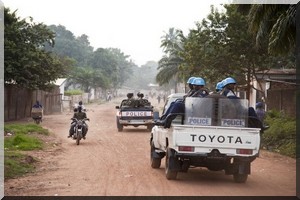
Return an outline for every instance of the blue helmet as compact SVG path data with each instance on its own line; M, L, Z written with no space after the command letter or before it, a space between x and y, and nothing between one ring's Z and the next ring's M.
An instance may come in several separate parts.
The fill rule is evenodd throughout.
M187 84L191 84L196 77L190 77L187 82Z
M223 87L223 82L221 81L220 83L219 81L216 85L216 90L218 91L222 90L224 86Z
M229 84L236 84L235 78L234 80L232 77L229 77L227 78L222 81L223 85L223 87L224 87Z
M198 77L194 79L192 83L193 85L204 86L205 86L205 80L202 78Z

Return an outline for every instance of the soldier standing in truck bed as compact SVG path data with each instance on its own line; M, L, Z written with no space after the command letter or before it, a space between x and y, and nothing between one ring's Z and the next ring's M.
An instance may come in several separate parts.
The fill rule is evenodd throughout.
M128 93L127 95L127 99L122 101L122 106L125 106L134 107L136 103L134 102L136 101L133 96L133 93Z
M137 95L138 97L138 102L139 104L138 105L139 107L150 106L150 102L146 99L143 99L144 95L144 94L139 92Z

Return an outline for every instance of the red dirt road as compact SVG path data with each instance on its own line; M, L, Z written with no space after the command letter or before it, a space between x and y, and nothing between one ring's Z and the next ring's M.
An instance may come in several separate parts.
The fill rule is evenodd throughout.
M199 168L189 169L188 173L178 173L178 179L174 181L167 180L164 173L164 158L160 169L152 169L150 165L150 147L149 142L150 134L145 127L125 127L122 133L117 131L115 117L116 111L115 106L119 104L120 100L112 100L111 102L99 105L95 104L88 105L87 115L90 119L87 139L82 141L78 147L74 140L67 138L72 112L45 116L42 126L48 129L53 133L48 138L48 147L42 151L32 152L31 154L39 159L36 172L17 179L12 179L5 181L5 196L296 196L296 160L276 154L262 151L259 157L251 165L251 172L246 183L242 184L235 183L232 176L225 175L223 171L219 172L209 171L205 168ZM163 106L162 102L159 106Z

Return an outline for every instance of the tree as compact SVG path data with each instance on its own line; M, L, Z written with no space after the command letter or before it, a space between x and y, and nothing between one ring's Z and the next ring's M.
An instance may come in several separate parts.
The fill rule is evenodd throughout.
M29 18L29 22L16 16L16 11L11 14L9 8L4 8L4 32L5 36L4 41L4 49L5 53L4 64L4 72L5 84L9 84L13 83L25 88L34 89L44 89L51 88L52 84L50 84L58 78L62 77L67 73L68 65L63 65L67 63L70 64L70 62L51 53L46 52L43 48L47 42L52 47L54 44L54 33L47 28L43 23L34 23L32 18Z
M157 82L161 85L168 83L170 80L175 79L175 92L177 92L177 83L180 76L180 71L181 73L180 67L183 63L183 61L181 57L180 56L180 52L184 51L183 50L183 46L182 46L184 39L183 35L181 30L172 28L170 28L168 33L167 33L162 37L161 46L162 47L165 54L161 60L160 58L158 69L159 71L156 77L156 82Z
M259 48L263 42L267 37L268 43L268 48L269 52L275 55L282 54L287 55L291 52L295 52L296 36L296 4L254 4L252 5L239 5L239 10L243 13L248 13L249 28L250 32L254 34L256 38L256 44Z
M55 26L57 25L50 25L49 28L51 30L55 33L55 44L54 48L53 46L46 45L45 49L50 52L54 52L59 55L64 57L68 57L74 59L76 62L76 66L86 66L88 61L90 58L93 52L93 47L91 46L87 35L83 34L81 36L77 37L70 31L65 28L65 27L61 25Z

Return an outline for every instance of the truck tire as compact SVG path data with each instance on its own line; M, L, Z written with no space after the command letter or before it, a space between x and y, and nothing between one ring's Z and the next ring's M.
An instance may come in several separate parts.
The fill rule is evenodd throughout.
M155 149L153 141L151 141L151 148L150 155L151 161L150 159L151 163L151 167L154 168L160 168L161 164L161 159L159 158L154 158L153 156L153 152L155 152Z
M238 183L245 183L247 180L248 174L234 174L233 177L235 182Z
M123 124L122 126L119 122L119 120L117 117L116 119L118 132L122 132L123 130Z
M178 171L173 170L173 172L170 168L170 167L169 163L173 161L172 160L176 159L173 155L172 157L172 152L170 151L173 151L169 148L167 148L165 163L165 170L166 178L169 180L175 180L177 176Z

